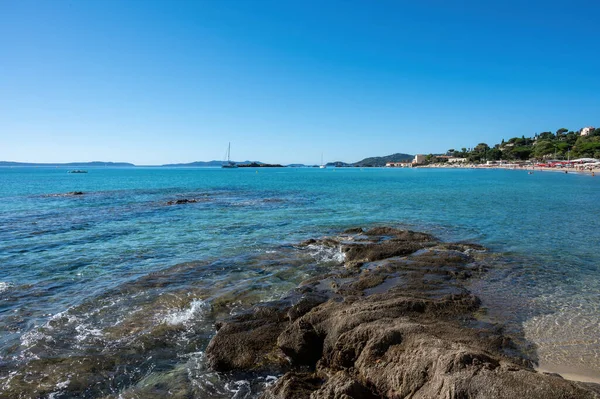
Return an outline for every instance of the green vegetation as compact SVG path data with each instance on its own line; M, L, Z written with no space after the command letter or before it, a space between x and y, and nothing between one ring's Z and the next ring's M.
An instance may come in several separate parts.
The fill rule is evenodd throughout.
M487 161L505 160L510 161L521 161L532 160L541 161L549 159L572 159L585 157L600 158L600 128L591 129L588 134L582 136L579 132L571 131L565 128L559 128L556 133L548 132L543 132L528 138L524 136L511 138L506 142L503 138L502 142L491 147L484 143L479 143L473 148L463 148L459 151L454 149L448 150L447 155L465 159L469 162L479 163ZM430 154L427 158L433 161L435 156ZM443 163L446 159L437 159Z

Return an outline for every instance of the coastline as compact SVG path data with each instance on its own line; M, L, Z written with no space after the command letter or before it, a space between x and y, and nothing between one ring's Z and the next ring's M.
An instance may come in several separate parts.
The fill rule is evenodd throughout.
M418 168L436 168L459 169L495 169L510 170L534 172L575 173L573 174L589 175L591 176L600 174L600 167L596 167L591 169L567 168L540 167L536 166L525 166L503 165L491 165L469 164L455 164L449 165L445 163L435 163L437 164L422 165Z

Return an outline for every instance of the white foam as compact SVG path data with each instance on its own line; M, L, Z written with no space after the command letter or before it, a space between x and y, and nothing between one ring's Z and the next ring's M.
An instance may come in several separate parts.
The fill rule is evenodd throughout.
M68 377L65 381L59 382L56 384L56 388L60 390L67 388L70 383L70 379Z
M249 398L252 392L250 386L250 382L246 380L238 380L240 381L235 381L231 383L227 383L225 387L231 392L233 393L232 399L245 399Z
M205 301L197 299L194 299L191 303L189 308L168 315L162 320L166 323L170 325L175 325L184 324L193 319L206 313L210 308L210 304Z
M75 328L77 332L76 339L79 342L85 341L89 338L100 338L104 335L101 330L96 328L92 328L87 325L83 324L78 324Z
M310 244L307 247L309 254L319 262L332 262L343 263L345 259L345 254L342 252L340 247L329 247L327 246Z
M10 371L8 375L4 378L0 378L0 382L1 382L0 386L2 389L2 391L5 391L9 389L11 385L11 382L17 374L17 371Z
M265 377L264 387L267 388L268 388L272 386L277 382L278 378L278 377L270 375L269 375Z
M7 290L11 287L14 286L10 283L0 281L0 293L1 293Z
M71 380L67 378L67 380L60 382L57 383L56 386L57 391L55 391L49 394L48 399L55 399L59 398L63 395L64 391L68 386Z
M26 348L30 348L37 344L38 342L43 341L50 342L54 342L54 338L46 334L40 329L37 327L32 329L21 336L21 345Z

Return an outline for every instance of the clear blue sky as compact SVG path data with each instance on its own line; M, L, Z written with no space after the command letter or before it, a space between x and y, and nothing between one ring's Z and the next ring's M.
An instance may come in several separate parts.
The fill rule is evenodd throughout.
M600 2L594 1L347 1L216 0L210 1L122 1L100 0L41 1L1 0L0 5L0 160L39 162L93 161L129 161L140 165L222 159L228 142L232 142L232 159L287 163L319 163L322 151L326 161L356 161L369 156L385 155L397 152L416 153L444 152L450 148L472 147L481 142L493 144L512 137L565 127L573 130L600 123Z

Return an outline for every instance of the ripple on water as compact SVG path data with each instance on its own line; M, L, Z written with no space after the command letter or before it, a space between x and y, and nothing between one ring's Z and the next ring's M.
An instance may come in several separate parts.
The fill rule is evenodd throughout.
M572 300L576 298L554 298L552 302L562 302L561 308L557 311L553 311L547 314L542 314L531 317L523 323L524 336L536 345L539 367L546 371L561 373L570 378L600 382L600 336L596 333L600 327L600 312L592 306L572 304ZM584 303L586 298L578 298Z

